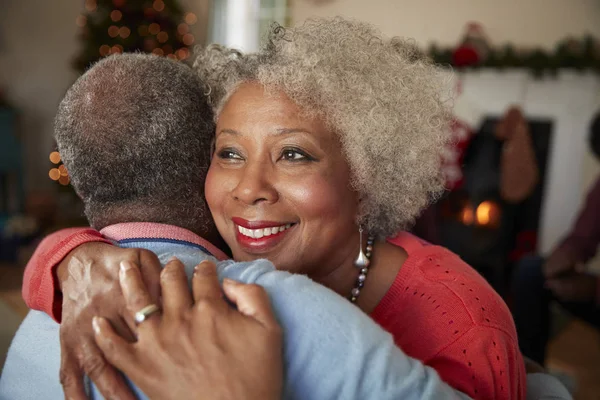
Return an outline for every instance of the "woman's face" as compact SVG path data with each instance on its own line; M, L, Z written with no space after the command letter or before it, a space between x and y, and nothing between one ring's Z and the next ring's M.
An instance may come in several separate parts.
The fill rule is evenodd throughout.
M278 269L305 273L315 278L344 262L358 251L357 228L354 222L358 204L358 196L349 186L350 172L336 135L328 130L320 120L301 118L298 107L283 93L266 95L262 86L254 83L247 83L240 86L225 105L217 121L215 149L206 182L206 197L218 230L232 250L234 258L239 261L267 258L275 264Z

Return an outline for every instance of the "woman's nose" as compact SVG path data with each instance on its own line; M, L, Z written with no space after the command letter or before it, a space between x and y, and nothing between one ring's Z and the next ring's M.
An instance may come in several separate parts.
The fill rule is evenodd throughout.
M277 202L278 194L272 184L273 172L270 165L262 163L256 163L252 165L246 165L240 172L240 179L232 194L235 200L240 201L248 205L256 205L262 202L271 203Z

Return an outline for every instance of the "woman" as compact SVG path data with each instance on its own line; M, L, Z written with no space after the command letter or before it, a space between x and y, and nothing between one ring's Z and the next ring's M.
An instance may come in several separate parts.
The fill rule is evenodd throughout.
M394 336L395 343L409 355L436 369L446 383L474 398L524 398L525 373L511 316L502 300L478 274L448 250L428 244L402 231L442 188L439 164L441 151L448 138L444 131L450 115L441 94L441 75L410 43L397 39L385 39L369 25L340 19L311 21L290 31L274 28L264 49L252 56L213 46L200 55L195 67L208 82L217 125L213 158L206 182L206 197L217 227L236 260L270 259L279 269L305 274L349 299ZM32 260L26 278L50 270L65 254L80 244L100 238L84 234L72 235L45 255L52 261ZM100 253L78 249L79 258L102 269L106 253L113 259L121 250L106 246ZM70 267L68 257L58 266L58 275ZM96 304L96 309L112 310L112 305Z

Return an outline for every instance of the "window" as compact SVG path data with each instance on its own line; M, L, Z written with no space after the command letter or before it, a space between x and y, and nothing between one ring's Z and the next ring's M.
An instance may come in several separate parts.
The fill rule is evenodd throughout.
M258 50L261 38L268 29L272 22L276 22L282 25L286 25L288 21L288 0L213 0L210 42L217 43L249 52Z

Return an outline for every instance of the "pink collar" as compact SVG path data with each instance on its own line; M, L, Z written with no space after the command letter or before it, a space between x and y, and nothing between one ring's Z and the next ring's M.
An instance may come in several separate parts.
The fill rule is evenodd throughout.
M220 261L229 259L229 257L215 246L209 242L189 230L172 225L144 222L132 222L128 223L121 223L108 226L99 232L108 239L116 241L139 238L142 239L167 239L184 241L201 246L208 250L212 255Z

